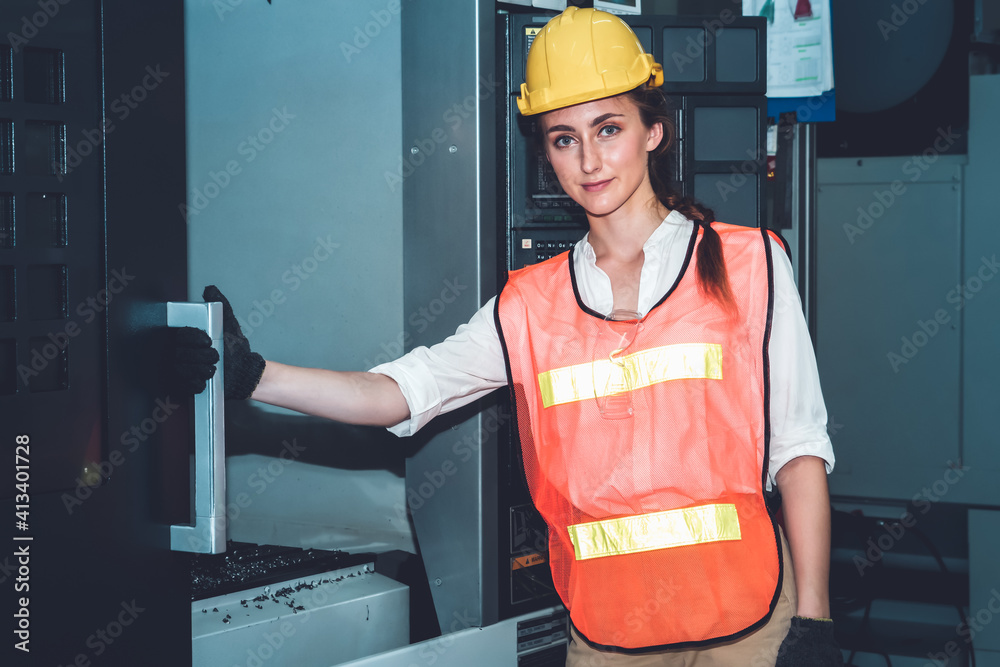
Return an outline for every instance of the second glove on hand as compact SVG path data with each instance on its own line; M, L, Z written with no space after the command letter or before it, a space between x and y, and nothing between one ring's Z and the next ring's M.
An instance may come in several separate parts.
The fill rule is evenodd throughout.
M843 656L835 640L833 622L827 619L817 619L793 616L788 634L780 646L775 667L844 667Z
M205 286L203 296L204 302L221 302L223 306L223 352L225 399L243 400L250 397L261 379L266 362L261 355L251 351L249 342L244 335L228 300L215 285Z

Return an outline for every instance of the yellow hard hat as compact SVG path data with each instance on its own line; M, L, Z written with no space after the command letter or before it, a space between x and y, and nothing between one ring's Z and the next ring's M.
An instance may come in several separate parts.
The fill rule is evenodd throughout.
M588 8L570 7L552 19L535 37L527 57L526 82L522 84L517 102L519 110L527 116L607 97L631 90L648 82L652 86L662 86L663 71L652 55L646 53L635 34L623 20L613 14Z

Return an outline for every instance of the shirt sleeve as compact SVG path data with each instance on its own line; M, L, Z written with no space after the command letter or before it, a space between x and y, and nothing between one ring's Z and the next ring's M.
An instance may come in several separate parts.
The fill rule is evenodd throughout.
M451 336L430 347L420 346L394 361L376 366L369 371L389 376L397 382L410 409L410 418L388 429L397 436L412 435L438 415L457 409L507 384L506 366L493 315L495 304L495 297L490 300Z
M774 279L774 305L771 334L769 343L771 436L767 489L776 483L776 476L781 467L796 457L810 455L825 459L827 473L832 472L835 461L832 444L827 431L827 413L821 389L815 355L793 276L792 265L780 244L771 239Z

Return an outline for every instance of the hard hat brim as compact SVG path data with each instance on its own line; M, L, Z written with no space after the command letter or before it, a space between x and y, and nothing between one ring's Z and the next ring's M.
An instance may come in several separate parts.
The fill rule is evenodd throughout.
M651 87L660 87L663 83L663 73L662 66L654 62L652 65L648 80L635 84L631 83L605 88L598 93L594 91L582 91L556 99L544 100L541 95L533 95L527 91L527 83L521 83L521 93L516 100L520 113L525 116L534 115L582 103L615 96L638 88L645 84ZM537 92L548 92L543 89Z

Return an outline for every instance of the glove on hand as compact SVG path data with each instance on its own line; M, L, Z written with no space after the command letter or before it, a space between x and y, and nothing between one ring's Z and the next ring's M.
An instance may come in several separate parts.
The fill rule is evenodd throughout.
M243 334L229 302L216 286L210 285L205 287L203 294L204 302L221 302L223 306L224 374L224 398L241 400L249 398L261 379L266 362L261 355L250 350L249 342Z
M207 381L215 374L219 356L218 352L211 347L212 341L206 332L201 329L192 327L171 328L173 351L173 362L172 366L176 387L183 394L197 394L205 390Z
M794 616L788 633L780 646L775 667L844 667L843 657L834 637L834 629L832 620L816 619Z
M202 294L205 302L221 302L223 306L224 375L224 398L229 399L246 399L253 393L263 373L265 362L261 355L252 352L227 299L215 286L207 286ZM206 331L191 327L181 327L172 330L174 349L173 369L179 389L185 393L196 394L205 390L207 381L215 374L219 357L218 352L211 347L212 342Z

